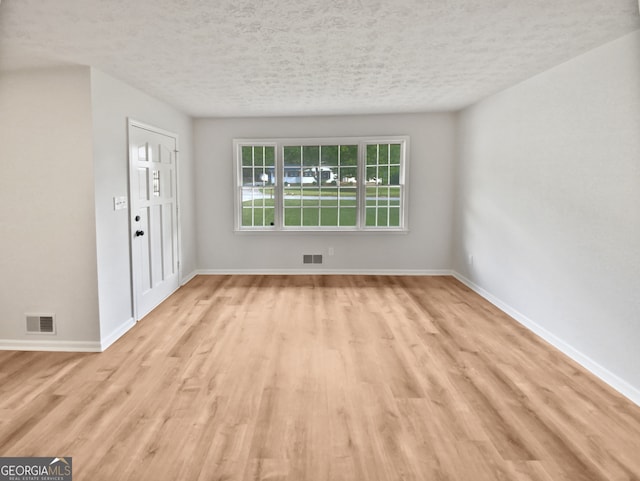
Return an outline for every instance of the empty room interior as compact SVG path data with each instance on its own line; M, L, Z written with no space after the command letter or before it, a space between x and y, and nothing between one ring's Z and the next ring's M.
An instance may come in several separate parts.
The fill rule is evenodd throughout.
M0 10L0 458L62 458L77 480L494 481L640 481L640 17L638 0L342 0L206 1L2 0Z

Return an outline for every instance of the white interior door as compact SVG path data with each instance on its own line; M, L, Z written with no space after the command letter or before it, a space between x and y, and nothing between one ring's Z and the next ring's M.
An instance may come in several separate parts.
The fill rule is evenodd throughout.
M129 125L130 206L131 246L134 315L136 320L141 319L179 287L178 256L177 196L176 187L177 136L130 120Z

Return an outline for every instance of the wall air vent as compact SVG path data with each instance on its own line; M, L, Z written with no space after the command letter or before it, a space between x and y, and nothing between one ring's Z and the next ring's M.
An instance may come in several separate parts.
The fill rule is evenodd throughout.
M26 325L27 333L40 334L55 334L55 314L26 314Z
M315 255L308 254L304 254L303 257L303 264L322 264L323 260L323 256L322 255L314 254Z

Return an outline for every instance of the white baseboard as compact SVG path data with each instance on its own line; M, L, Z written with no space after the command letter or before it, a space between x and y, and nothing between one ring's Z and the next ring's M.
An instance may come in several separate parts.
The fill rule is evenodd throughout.
M640 390L635 387L613 373L586 355L523 314L462 275L454 271L452 275L458 280L504 312L528 329L549 343L623 395L640 407Z
M453 271L444 269L440 270L427 270L409 269L405 270L391 269L329 269L314 268L310 269L206 269L197 271L195 275L380 275L403 276L451 276Z
M198 271L194 271L187 275L188 276L183 277L180 283L180 286L182 286L186 284L191 281L194 277L196 277L199 273Z
M110 333L109 335L102 339L100 344L101 348L101 351L104 351L133 327L134 327L136 323L134 319L130 318L124 322Z
M73 341L51 340L31 340L26 339L22 340L0 340L0 350L36 351L78 352L100 352L102 351L100 342L95 341Z
M99 342L85 341L42 340L41 339L35 340L24 339L18 340L0 340L0 350L39 351L78 352L101 352L105 350L122 336L136 324L132 317L115 329L107 336Z

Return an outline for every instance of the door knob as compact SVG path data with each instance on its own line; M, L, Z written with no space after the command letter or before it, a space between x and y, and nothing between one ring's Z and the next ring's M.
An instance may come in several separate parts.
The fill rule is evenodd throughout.
M144 231L140 230L137 230L135 233L135 237L142 236L144 235Z

